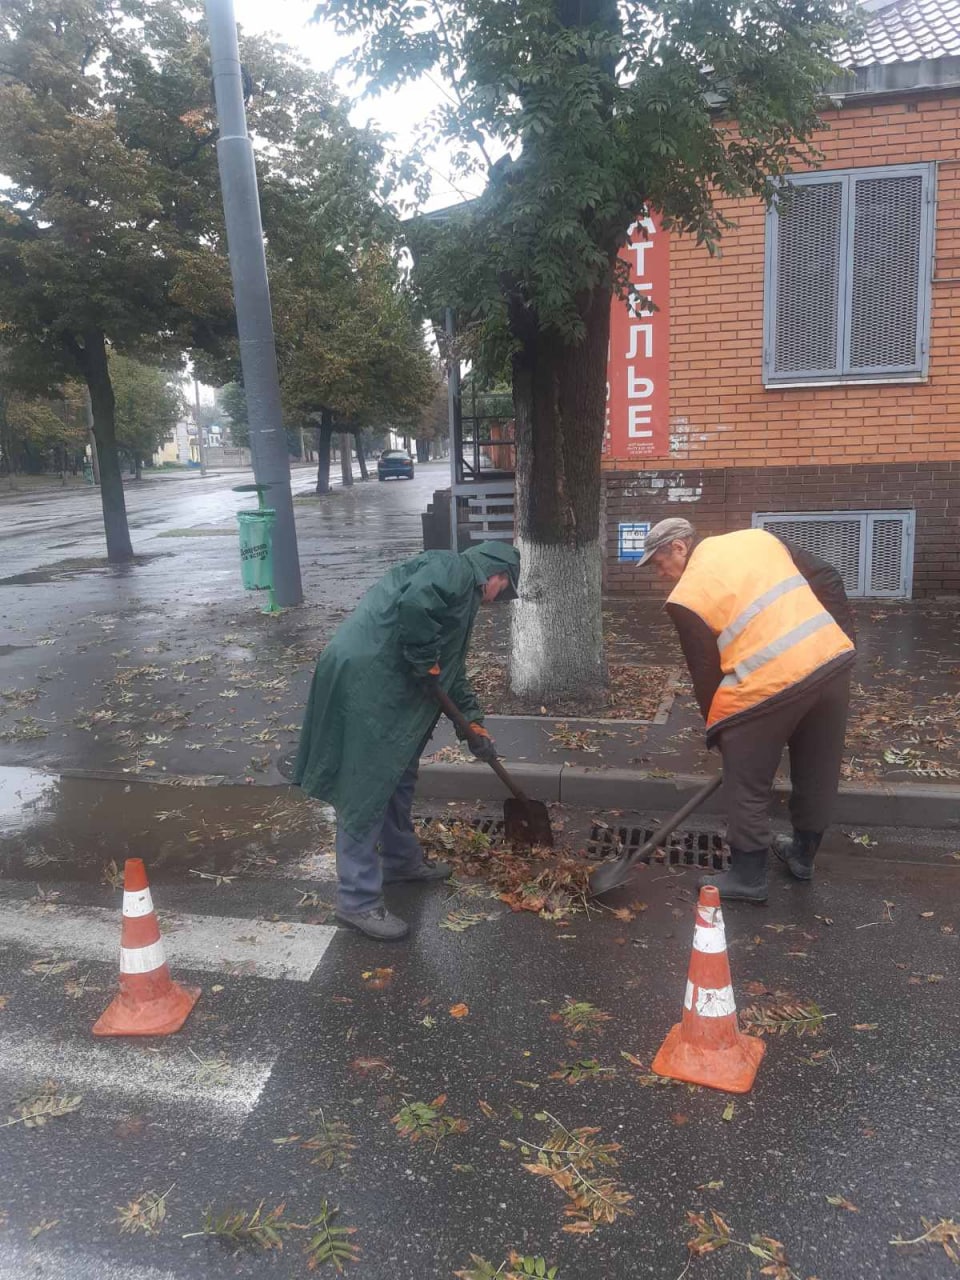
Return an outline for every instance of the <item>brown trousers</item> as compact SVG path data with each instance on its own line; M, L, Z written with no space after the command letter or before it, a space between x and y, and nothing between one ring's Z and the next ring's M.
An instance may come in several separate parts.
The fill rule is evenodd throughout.
M724 795L728 818L727 841L732 848L743 852L765 850L771 845L770 811L773 785L784 747L788 747L791 782L789 813L795 830L822 833L831 821L839 783L849 700L851 674L848 667L803 695L721 731L718 739L724 778Z

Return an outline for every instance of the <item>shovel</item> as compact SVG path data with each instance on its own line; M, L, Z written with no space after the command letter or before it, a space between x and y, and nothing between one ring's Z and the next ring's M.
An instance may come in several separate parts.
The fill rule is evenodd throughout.
M546 805L542 802L529 799L516 783L498 757L486 761L515 798L504 801L504 822L505 836L508 842L516 845L554 847L554 838ZM470 733L469 723L445 691L438 688L434 692L437 701L444 712L465 739Z
M603 864L593 871L588 882L590 894L595 897L608 893L625 883L634 865L654 852L663 840L673 833L677 826L700 806L721 786L722 776L718 774L712 778L654 832L648 841L637 849L625 854L615 861Z

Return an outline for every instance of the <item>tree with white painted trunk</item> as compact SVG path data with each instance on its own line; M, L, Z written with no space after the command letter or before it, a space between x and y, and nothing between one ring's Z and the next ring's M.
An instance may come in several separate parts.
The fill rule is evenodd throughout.
M518 450L518 539L523 561L519 600L515 603L511 684L520 693L544 698L594 686L603 678L601 611L600 472L611 300L633 306L619 255L631 223L649 206L659 211L666 229L693 235L712 252L728 224L717 196L771 198L772 179L813 160L818 101L832 71L830 51L849 28L847 0L776 0L749 8L733 0L666 0L655 9L594 0L321 0L316 16L335 20L340 33L357 38L354 66L376 86L394 86L426 76L443 81L446 96L425 130L424 151L445 143L466 185L486 177L480 197L413 224L417 285L434 315L451 306L457 316L461 353L491 372L511 371Z

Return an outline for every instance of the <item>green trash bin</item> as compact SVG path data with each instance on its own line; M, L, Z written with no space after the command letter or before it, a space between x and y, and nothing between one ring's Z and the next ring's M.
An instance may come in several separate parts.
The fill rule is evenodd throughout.
M261 510L237 512L239 532L242 583L245 590L270 590L273 586L272 529L277 514L273 509L265 508Z

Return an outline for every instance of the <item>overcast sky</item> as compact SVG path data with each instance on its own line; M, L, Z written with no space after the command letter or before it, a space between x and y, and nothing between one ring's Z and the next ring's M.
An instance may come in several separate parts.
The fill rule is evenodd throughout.
M245 30L276 34L320 71L333 72L341 91L353 100L358 98L359 88L345 70L335 71L335 63L350 51L350 42L336 35L331 24L311 22L315 6L313 0L234 0L237 21ZM396 92L358 99L351 117L357 125L372 122L381 132L393 135L392 148L402 154L413 146L418 126L440 99L439 92L428 82L422 81ZM474 189L465 191L458 180L459 192L449 184L449 163L441 151L430 157L433 170L433 192L426 208L438 208L459 201L463 194L479 195L478 179L474 179Z

